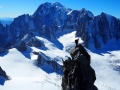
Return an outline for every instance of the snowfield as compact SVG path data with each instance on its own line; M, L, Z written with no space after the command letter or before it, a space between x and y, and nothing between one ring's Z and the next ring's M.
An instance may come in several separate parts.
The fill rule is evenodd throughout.
M60 88L61 76L57 75L56 74L56 73L47 74L47 73L36 66L35 65L33 61L33 60L27 58L21 53L14 48L10 50L9 49L9 53L3 57L0 57L0 65L7 73L12 79L10 81L6 81L4 86L0 86L0 90L30 90L34 89L37 90L41 89L42 90L42 89L47 90L48 88L51 89L58 90Z
M44 42L47 49L43 48L39 49L40 48L30 47L32 48L29 47L27 51L22 53L18 51L18 50L14 48L9 50L9 51L2 54L0 54L0 66L6 71L7 75L11 77L11 80L5 82L3 86L0 86L0 90L61 90L61 88L62 76L54 72L52 73L48 73L48 72L43 70L35 65L35 62L37 58L38 57L31 52L36 51L40 51L47 55L48 56L50 56L50 60L52 60L58 58L57 62L62 65L61 57L65 59L66 56L70 56L68 52L75 44L74 43L75 35L75 31L72 32L66 33L67 34L57 33L61 36L58 36L58 41L52 40L54 41L51 41L45 38L36 36L36 37ZM118 48L118 50L107 51L106 53L96 53L89 50L87 50L88 52L91 56L91 65L94 69L96 73L97 80L95 81L95 85L97 86L99 90L120 90L120 48ZM84 41L80 40L79 43L81 43Z

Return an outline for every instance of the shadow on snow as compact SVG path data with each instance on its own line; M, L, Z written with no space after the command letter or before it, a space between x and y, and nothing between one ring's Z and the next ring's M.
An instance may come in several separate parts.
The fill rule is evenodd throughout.
M26 58L31 59L31 55L30 54L32 51L32 49L28 47L27 46L27 50L23 52L21 52Z
M94 50L96 49L88 49L92 52L103 56L104 53L106 53L110 54L111 51L116 51L120 50L120 47L118 45L117 47L113 45L108 46L109 45L104 46L104 48L98 49Z
M46 66L40 66L40 68L48 74L52 73L56 73L60 75L63 75L63 73L60 69L59 71L55 70L52 66L48 65L44 65Z

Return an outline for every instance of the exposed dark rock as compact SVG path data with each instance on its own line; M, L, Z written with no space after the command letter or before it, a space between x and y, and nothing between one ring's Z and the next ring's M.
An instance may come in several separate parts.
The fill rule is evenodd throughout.
M3 47L5 44L6 39L7 35L7 31L4 26L0 23L0 47Z
M98 38L94 36L93 38L94 40L94 45L96 49L99 49L101 47L100 42L96 39Z
M94 47L97 49L101 48L101 45L104 44L104 45L110 41L110 40L115 39L117 40L120 39L120 33L119 35L120 31L120 21L116 18L110 15L106 14L102 12L100 15L96 16L92 19L90 19L90 18L86 16L85 20L83 17L82 19L84 19L83 23L82 20L78 21L78 25L76 35L77 36L83 37L84 35L85 39L83 38L82 38L86 47L89 48L89 44L91 43L90 40L94 40L92 41L92 45L94 42ZM84 16L85 18L85 15ZM86 33L87 32L89 33Z
M40 52L37 59L37 65L41 67L42 66L46 67L45 66L47 65L53 68L53 71L57 71L56 72L60 71L62 74L62 66L55 61L53 60L49 60L51 59L44 54L45 53ZM39 54L37 53L35 52L35 54ZM49 68L48 67L48 69L49 69Z
M7 49L1 48L0 49L0 54L5 52L6 50Z
M119 71L120 73L120 59L115 59L117 60L111 60L110 63L110 67L116 71Z
M70 50L70 54L72 58L69 57L68 59L64 61L63 59L63 74L61 86L62 86L62 90L98 90L96 86L95 87L94 83L96 79L96 75L94 70L90 65L90 56L85 49L81 44L78 45L74 47Z
M43 66L48 59L48 57L44 54L41 52L40 52L37 59L37 65L39 66Z
M34 51L33 54L35 55L39 55L39 52Z
M17 49L20 51L26 51L27 49L26 45L24 41L21 41L19 45L17 45Z
M6 80L10 80L10 78L6 73L1 67L0 65L0 76L4 77Z
M44 46L43 42L34 37L30 39L27 43L28 46L31 46L40 47Z

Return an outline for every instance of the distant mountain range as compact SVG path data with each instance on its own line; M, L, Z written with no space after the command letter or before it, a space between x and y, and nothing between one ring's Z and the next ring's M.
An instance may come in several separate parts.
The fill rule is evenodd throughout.
M1 18L0 16L0 20L12 21L14 20L14 18L6 17Z
M11 24L14 19L15 18L4 17L6 18L0 18L0 22L5 28L6 24L9 25Z
M120 39L120 19L118 19L115 17L102 12L100 15L96 16L93 15L92 12L89 11L83 8L84 9L78 10L73 10L69 8L64 7L64 6L57 2L55 3L50 3L46 2L46 3L41 4L34 13L33 15L26 14L19 16L12 21L11 24L9 24L5 26L2 25L4 24L0 24L0 47L3 48L10 48L15 46L19 42L23 41L26 43L30 41L36 34L36 33L41 36L44 36L50 39L57 39L56 33L59 32L71 31L75 31L76 29L76 37L81 37L84 42L84 44L88 49L91 46L96 49L98 49L109 42L109 41L113 39L117 41L118 40ZM25 39L29 37L30 37L27 41Z

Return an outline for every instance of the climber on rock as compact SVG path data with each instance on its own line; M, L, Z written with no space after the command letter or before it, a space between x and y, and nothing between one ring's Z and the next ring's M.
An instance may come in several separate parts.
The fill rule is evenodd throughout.
M79 38L77 38L76 40L75 38L76 47L77 47L79 40Z

